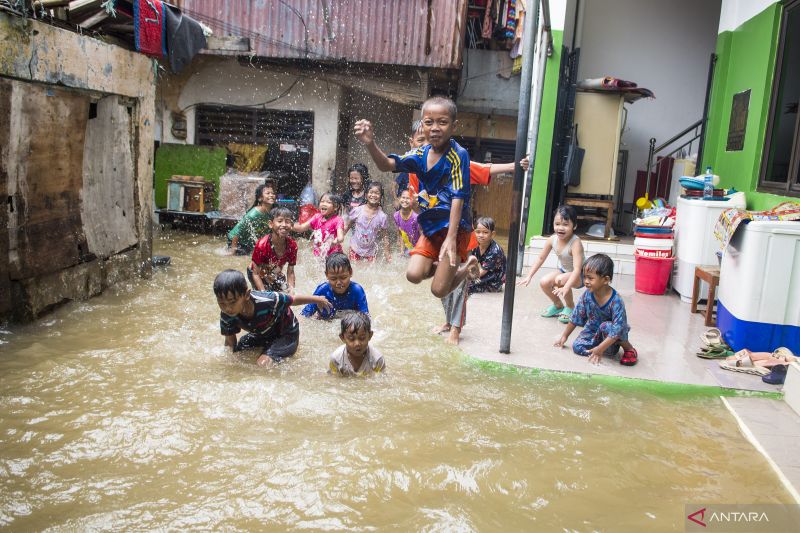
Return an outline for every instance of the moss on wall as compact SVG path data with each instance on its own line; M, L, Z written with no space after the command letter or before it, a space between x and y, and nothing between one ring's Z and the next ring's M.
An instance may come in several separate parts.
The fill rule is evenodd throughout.
M156 150L155 163L155 203L157 208L167 208L167 180L174 175L180 175L203 176L206 180L214 183L217 193L214 199L214 206L218 208L219 178L227 171L226 162L227 152L224 148L216 147L175 144L163 144Z

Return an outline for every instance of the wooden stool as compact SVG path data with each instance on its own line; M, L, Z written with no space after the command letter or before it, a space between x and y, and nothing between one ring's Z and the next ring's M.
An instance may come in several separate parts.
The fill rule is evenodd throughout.
M697 307L700 288L700 280L705 281L709 286L706 309L705 310L705 326L714 326L713 317L713 310L714 306L716 289L719 283L720 275L720 268L716 266L711 265L709 266L698 266L695 268L693 289L691 304L691 312L696 313L704 311L698 311Z
M611 228L614 215L614 201L611 199L595 199L567 196L564 200L564 205L571 205L577 207L585 207L598 208L607 212L606 216L601 216L579 215L578 219L605 221L604 236L605 239L609 239L611 234Z

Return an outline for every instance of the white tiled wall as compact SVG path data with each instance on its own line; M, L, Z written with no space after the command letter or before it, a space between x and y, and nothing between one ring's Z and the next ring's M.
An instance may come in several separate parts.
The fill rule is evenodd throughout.
M609 256L614 262L615 267L614 270L615 274L628 275L634 275L635 269L634 246L631 244L622 244L618 243L583 240L584 247L587 257L599 253L603 253ZM547 239L543 237L532 237L525 251L524 262L524 266L529 267L536 261ZM550 253L543 264L543 268L557 268L557 259L554 254Z

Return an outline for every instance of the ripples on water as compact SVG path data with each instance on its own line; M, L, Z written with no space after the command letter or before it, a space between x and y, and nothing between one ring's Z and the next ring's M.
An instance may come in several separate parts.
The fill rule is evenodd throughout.
M339 345L337 323L302 320L300 353L276 370L265 370L223 351L211 281L221 268L246 268L247 258L215 255L224 242L209 237L164 232L155 242L155 253L173 256L171 267L156 270L153 279L122 284L89 301L70 304L32 325L5 327L0 335L0 524L17 530L54 529L389 529L405 531L588 530L630 531L684 529L684 503L756 503L791 501L765 462L745 440L717 397L668 397L639 388L621 390L569 375L538 374L476 363L428 331L442 320L441 304L430 295L428 285L414 286L404 281L404 262L356 268L354 279L366 288L374 321L374 342L386 356L388 373L373 379L343 379L326 375L328 354ZM322 269L304 247L297 270L298 292L310 294L323 277ZM479 327L479 317L468 317L467 329Z

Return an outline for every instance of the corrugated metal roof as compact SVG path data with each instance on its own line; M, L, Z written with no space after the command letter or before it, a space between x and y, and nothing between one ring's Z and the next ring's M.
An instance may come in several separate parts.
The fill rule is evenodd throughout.
M207 24L220 36L231 35L250 38L253 53L259 56L275 58L301 58L313 60L343 60L355 62L456 69L461 67L467 0L177 0L176 4L190 16Z

